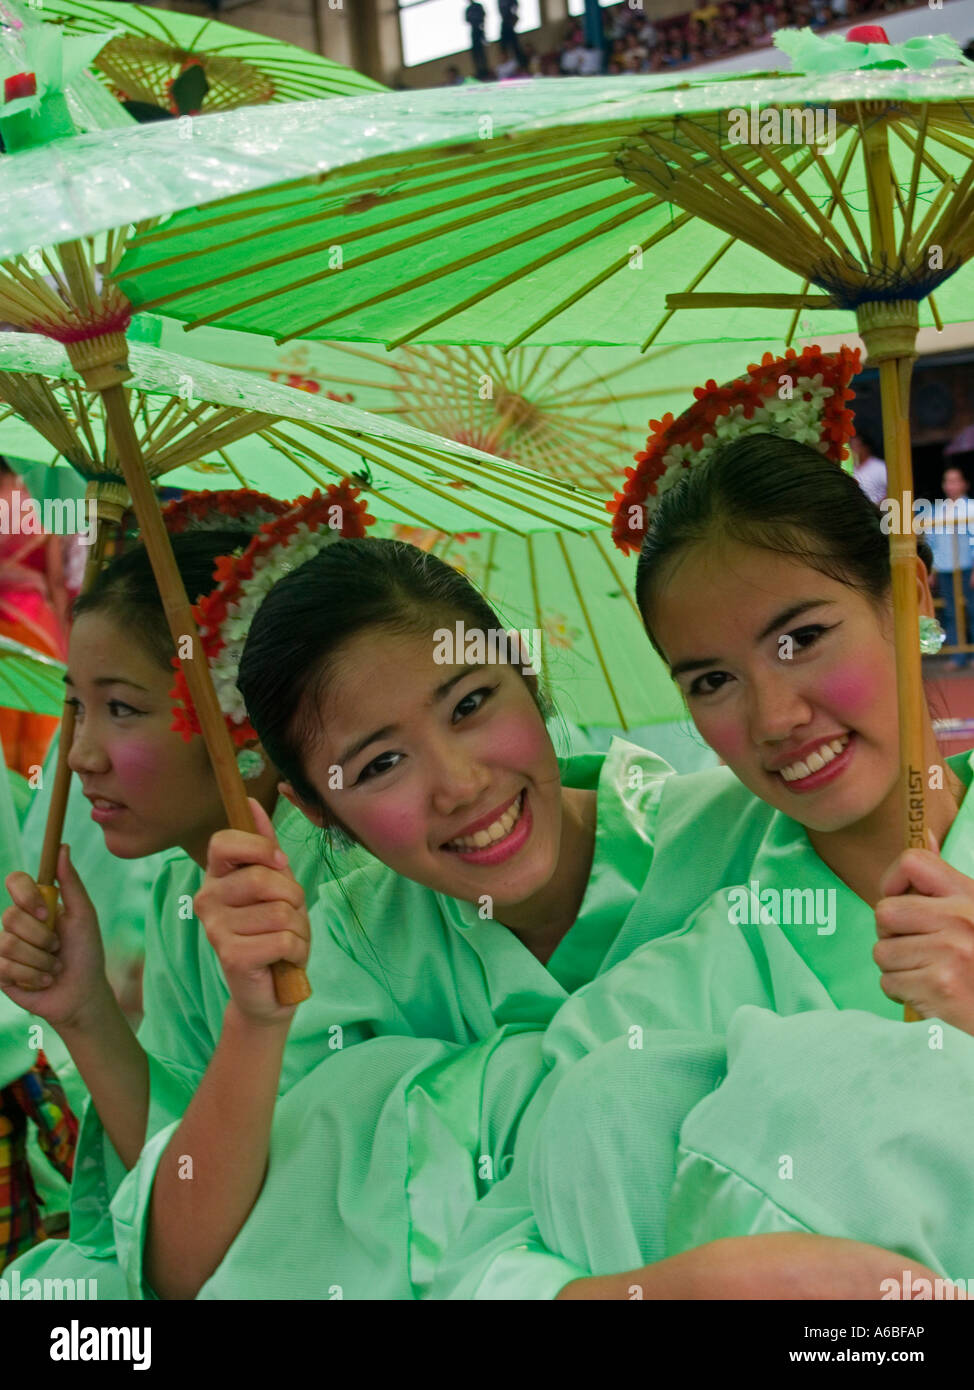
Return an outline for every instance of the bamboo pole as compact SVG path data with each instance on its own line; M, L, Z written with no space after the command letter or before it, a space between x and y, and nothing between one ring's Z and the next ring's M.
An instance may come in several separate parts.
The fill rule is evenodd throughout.
M913 532L912 469L909 424L909 391L918 327L917 301L865 303L857 313L859 331L866 346L869 362L879 367L884 443L889 495L896 503L890 540L904 847L926 848L924 737L925 712L918 630L919 614L916 587L916 539ZM892 271L898 260L893 214L892 179L886 126L883 120L861 121L868 185L873 265ZM919 1016L907 1005L905 1021L916 1021Z
M203 651L191 609L142 457L122 382L130 375L127 365L127 344L123 335L119 334L68 345L69 358L89 389L100 392L108 426L132 500L176 650L188 645L193 657L181 661L230 826L254 833L255 826L244 783L237 768L234 748L214 691L206 659L196 659ZM311 994L304 971L288 962L278 962L272 967L278 1003L296 1005Z

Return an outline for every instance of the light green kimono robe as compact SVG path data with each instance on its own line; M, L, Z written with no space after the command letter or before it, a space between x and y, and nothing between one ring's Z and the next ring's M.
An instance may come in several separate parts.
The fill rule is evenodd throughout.
M955 1278L974 1273L974 1220L943 1219L974 1179L974 1038L938 1023L906 1028L901 1008L883 995L871 953L876 937L873 911L823 865L797 822L775 812L741 890L722 890L676 931L642 946L566 1004L547 1030L543 1052L550 1070L520 1126L512 1172L472 1212L460 1237L441 1263L432 1296L466 1298L551 1298L571 1279L630 1270L717 1237L775 1230L812 1230L896 1248ZM695 849L689 836L665 864L659 850L645 889L613 952L648 931L667 868L676 875ZM948 862L974 878L974 799L966 796L941 851ZM973 777L971 754L949 760L968 787ZM786 894L796 888L813 890L809 899ZM966 1247L972 1269L957 1267ZM951 1131L932 1120L938 1107Z
M296 1012L285 1054L287 1068L273 1122L268 1173L260 1197L222 1263L200 1292L199 1298L413 1298L427 1286L439 1253L480 1191L489 1184L539 1076L541 1030L574 990L593 978L644 881L652 855L655 811L671 769L652 754L616 739L606 754L579 755L562 762L564 784L597 791L596 837L592 869L577 919L545 966L506 928L471 905L433 892L374 862L324 889L311 917L312 947L308 970L314 993ZM119 1256L127 1271L131 1296L151 1295L142 1275L148 1206L157 1164L175 1129L171 1126L151 1139L112 1202Z
M175 849L153 857L160 865L144 917L146 960L144 983L145 1017L137 1035L149 1055L150 1103L147 1136L179 1120L217 1043L229 994L216 958L193 911L193 898L203 882L203 870L183 852ZM60 1075L76 1078L84 1110L70 1194L70 1239L42 1242L13 1263L24 1278L96 1279L98 1298L128 1298L124 1275L116 1259L109 1203L126 1172L106 1134L62 1043L52 1028L44 1024L45 1046ZM369 859L360 849L337 857L331 865L321 851L321 833L281 798L272 817L275 831L309 903L314 903L323 881ZM288 1049L281 1081L293 1080L300 1070L295 1052ZM36 1021L17 1009L22 1021L17 1036L26 1036L26 1025ZM108 873L116 861L106 855Z

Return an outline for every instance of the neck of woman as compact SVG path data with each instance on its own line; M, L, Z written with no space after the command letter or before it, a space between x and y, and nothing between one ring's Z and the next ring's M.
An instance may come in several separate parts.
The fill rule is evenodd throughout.
M854 825L838 831L827 832L808 830L808 838L819 857L847 886L873 908L879 900L881 880L893 862L905 848L905 821L901 780L898 776L896 782L887 796L872 813ZM939 850L955 818L965 793L964 783L946 764L938 748L932 727L928 720L924 737L924 767L930 770L925 791L926 825Z
M502 909L497 918L545 965L576 919L588 884L594 855L596 819L596 791L562 787L561 834L557 866L549 882L530 898Z

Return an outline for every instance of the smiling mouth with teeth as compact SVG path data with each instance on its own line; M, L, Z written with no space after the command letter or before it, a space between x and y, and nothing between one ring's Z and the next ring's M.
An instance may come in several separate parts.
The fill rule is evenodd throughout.
M523 810L525 793L522 791L506 812L490 825L469 836L458 837L445 843L442 848L453 851L470 851L485 848L507 837L520 819Z
M800 781L819 771L841 754L848 745L850 736L846 735L824 742L804 759L777 770L780 776L787 782Z

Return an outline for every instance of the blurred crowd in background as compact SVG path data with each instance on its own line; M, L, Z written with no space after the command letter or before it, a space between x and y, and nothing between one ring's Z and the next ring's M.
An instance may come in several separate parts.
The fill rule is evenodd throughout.
M601 47L587 41L582 18L569 21L560 46L540 54L535 43L517 33L518 14L516 0L498 0L501 34L497 44L488 46L484 34L487 14L480 0L471 0L464 13L471 30L471 64L469 72L452 63L444 72L447 85L461 82L471 75L483 80L502 80L520 76L539 76L653 73L693 65L770 45L773 31L788 27L809 27L817 31L839 23L915 7L915 0L722 0L702 0L697 7L678 16L653 21L642 8L630 8L628 2L602 9L603 39Z

